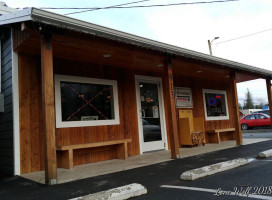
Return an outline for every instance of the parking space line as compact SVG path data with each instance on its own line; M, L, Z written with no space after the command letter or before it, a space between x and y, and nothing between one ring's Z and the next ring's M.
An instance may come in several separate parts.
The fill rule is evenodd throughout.
M247 159L249 163L252 162L256 161L258 159L254 158L250 158L248 159Z
M227 193L222 193L225 192L221 190L221 193L219 193L219 189L213 189L199 188L195 187L179 186L163 185L160 187L166 188L179 189L184 190L188 190L204 192L214 193L214 196L237 196L251 198L267 200L272 200L272 197L270 196L258 195L248 194L236 194L233 192L224 191ZM217 194L219 195L216 195Z

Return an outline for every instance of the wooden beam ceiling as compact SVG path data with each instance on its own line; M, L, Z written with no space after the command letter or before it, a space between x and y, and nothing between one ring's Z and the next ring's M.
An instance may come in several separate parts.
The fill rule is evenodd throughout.
M167 59L167 56L162 53L128 44L99 37L71 31L70 32L59 29L54 29L55 33L52 36L52 43L54 51L53 53L54 57L102 65L106 65L115 67L130 68L150 71L163 72L163 65ZM174 57L172 60L173 70L174 74L182 74L186 76L206 78L216 80L225 81L229 81L230 77L230 70L229 68L209 63L181 57ZM23 28L22 37L25 39L19 42L16 50L19 52L29 54L40 55L40 37L34 26L34 28L29 24L25 24L21 27ZM238 71L236 78L237 83L260 78L260 76L246 72ZM13 37L21 37L19 32ZM27 34L24 32L28 32L28 37L23 37Z

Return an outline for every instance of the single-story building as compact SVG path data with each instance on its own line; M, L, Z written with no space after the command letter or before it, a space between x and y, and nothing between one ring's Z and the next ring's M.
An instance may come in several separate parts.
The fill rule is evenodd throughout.
M242 112L244 116L255 112L261 111L263 109L243 109Z
M45 170L46 183L51 185L57 183L57 167L69 168L88 163L137 155L157 150L170 149L172 158L179 158L179 147L228 140L236 140L237 145L242 145L242 141L236 83L261 78L266 79L270 106L271 104L271 84L272 72L262 69L190 50L152 40L35 8L27 8L0 16L1 50L1 79L2 111L0 111L0 170L11 175L17 175Z

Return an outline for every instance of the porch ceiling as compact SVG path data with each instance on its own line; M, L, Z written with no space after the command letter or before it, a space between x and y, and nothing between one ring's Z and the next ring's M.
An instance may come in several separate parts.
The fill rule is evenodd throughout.
M211 65L210 63L200 62L193 61L189 59L183 59L175 58L172 63L174 71L174 73L176 73L191 77L199 78L203 78L212 80L223 81L229 81L230 75L230 69Z
M117 67L158 72L163 72L163 66L167 59L167 55L156 51L114 41L104 39L96 36L92 36L72 32L64 33L59 30L59 32L52 35L52 41L54 57L91 63L101 65L105 65ZM212 79L213 80L228 81L230 77L231 69L227 67L219 66L218 65L177 56L172 59L172 64L174 73L182 74L191 77ZM28 29L30 36L17 47L18 52L30 54L40 55L41 47L40 35ZM260 76L246 72L237 72L236 79L237 83L254 79L261 78Z
M54 34L52 37L53 49L53 53L54 57L91 63L95 64L104 65L134 69L144 70L151 71L163 71L163 65L167 57L159 53L155 52L149 52L145 49L139 49L125 45L121 44L110 44L113 42L109 41L103 42L96 39L80 39L76 37L72 38ZM17 48L18 52L37 55L40 55L40 38L35 36L29 38L25 41Z
M248 81L257 79L261 78L265 78L254 74L247 74L239 72L237 73L236 74L236 82L238 83Z

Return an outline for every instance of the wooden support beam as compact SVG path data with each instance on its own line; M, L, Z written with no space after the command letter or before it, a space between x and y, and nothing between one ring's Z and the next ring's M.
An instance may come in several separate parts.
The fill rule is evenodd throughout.
M271 124L271 129L272 127L272 91L271 84L271 80L272 79L268 78L266 80L267 91L268 99L269 107L270 115L271 117L270 116Z
M57 184L57 169L56 148L55 131L56 127L55 122L55 108L54 87L53 64L53 58L52 43L50 37L46 35L41 37L41 65L42 87L42 95L43 117L43 124L45 148L45 184L52 185Z
M169 131L171 150L171 157L174 159L180 158L179 150L179 146L178 131L176 114L175 99L174 91L173 76L173 72L171 63L171 59L170 57L168 61L165 65L164 89L167 91L166 100L168 111L167 110L168 116L168 121Z
M243 144L242 140L242 136L240 122L240 116L238 100L237 89L236 80L236 76L235 72L233 72L231 73L230 84L231 90L232 96L231 94L233 107L234 117L233 115L234 119L235 130L236 138L236 143L237 145L241 145Z

